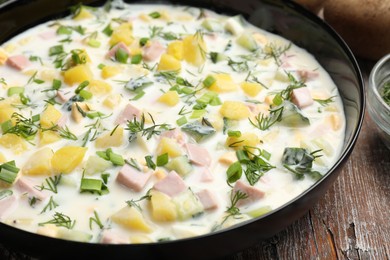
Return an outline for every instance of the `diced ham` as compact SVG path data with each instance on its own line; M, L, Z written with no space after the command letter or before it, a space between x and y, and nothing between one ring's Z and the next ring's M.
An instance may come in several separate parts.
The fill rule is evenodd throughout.
M16 196L15 195L11 195L0 200L0 219L3 219L7 217L12 211L16 209L18 205L18 201Z
M291 99L294 104L300 108L303 108L312 105L314 101L313 100L310 92L308 88L306 87L300 87L302 88L297 88L292 90L292 99Z
M205 210L215 209L218 207L218 203L216 198L214 194L209 190L207 189L205 189L201 191L196 193L196 195L199 199L203 206Z
M26 68L26 67L30 65L30 63L28 59L23 55L14 55L16 56L12 56L8 57L7 61L7 65L8 65L18 70L22 70Z
M101 239L101 243L106 244L128 244L129 242L129 240L127 238L120 235L110 230L105 230L102 232Z
M211 172L208 167L203 167L202 169L201 167L200 180L202 182L209 182L214 180L214 178Z
M115 56L118 49L122 49L123 50L128 54L130 55L130 51L128 47L122 42L120 42L118 43L110 49L106 55L106 58L111 59L115 59Z
M165 137L169 138L174 139L176 140L178 144L183 145L185 142L185 134L178 128L174 128L174 129L167 131L163 132L161 135L161 137Z
M204 148L200 146L195 144L188 143L184 145L186 149L188 154L189 160L193 163L200 166L210 166L212 160L210 155L208 151Z
M73 95L75 93L73 93L69 91L58 90L56 95L62 103L64 103L68 101Z
M305 81L304 82L308 81L313 80L319 77L319 73L318 71L302 70L298 70L297 72L301 80Z
M158 191L162 192L172 197L179 194L180 193L187 189L186 185L182 178L174 171L170 171L166 177L156 183L153 188Z
M27 193L29 196L30 197L34 197L42 201L49 196L48 195L46 192L38 190L37 185L31 180L25 177L21 177L19 178L18 178L15 184L15 186L19 191L23 193Z
M237 202L237 206L240 206L249 204L258 200L264 197L265 193L262 191L252 186L246 184L240 180L238 180L235 184L235 185L232 192L236 192L239 191L245 193L248 197L244 199L242 199Z
M58 127L64 127L66 125L68 118L68 116L66 115L62 115L60 119L59 119L57 123Z
M136 118L140 118L141 114L141 110L134 106L129 103L130 104L127 104L123 111L120 114L117 119L115 123L118 124L122 124L128 121L129 120L133 120L134 116Z
M49 30L44 32L40 34L39 33L39 37L45 40L47 40L52 39L56 37L56 31L52 30Z
M120 170L117 176L116 181L129 188L133 190L138 192L142 190L151 176L151 172L145 173L141 172L130 166L126 164L120 169Z
M165 48L161 43L157 41L153 41L149 46L144 47L143 52L143 58L147 61L153 61L159 58L165 50Z

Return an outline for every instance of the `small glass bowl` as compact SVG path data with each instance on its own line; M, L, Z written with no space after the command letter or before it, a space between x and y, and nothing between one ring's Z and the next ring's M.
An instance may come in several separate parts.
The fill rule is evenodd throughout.
M386 83L390 81L390 53L389 53L377 62L371 72L369 78L369 84L367 95L367 108L370 115L374 122L375 122L378 129L381 137L388 149L390 149L390 106L382 98L383 88Z

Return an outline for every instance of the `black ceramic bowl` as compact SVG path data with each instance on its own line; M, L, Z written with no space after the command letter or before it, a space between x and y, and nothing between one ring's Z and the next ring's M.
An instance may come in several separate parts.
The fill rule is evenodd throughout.
M204 7L209 8L221 13L234 14L240 13L256 26L280 35L312 53L330 75L338 87L343 100L346 117L346 134L342 151L336 163L324 177L301 195L277 209L263 216L221 231L193 238L147 244L123 245L112 245L83 243L51 238L23 231L0 223L0 242L18 251L26 253L39 258L60 259L69 259L76 257L80 259L192 259L202 259L222 257L244 249L253 245L257 242L270 237L285 228L309 210L323 195L339 174L344 164L352 151L362 125L365 104L364 89L361 74L356 61L350 50L341 38L326 24L322 20L290 1L274 0L187 0L181 1L173 0L169 3ZM9 2L0 6L0 43L21 32L39 23L68 14L68 7L77 3L77 0L21 0ZM102 5L104 1L92 0L85 0L85 4L97 6Z

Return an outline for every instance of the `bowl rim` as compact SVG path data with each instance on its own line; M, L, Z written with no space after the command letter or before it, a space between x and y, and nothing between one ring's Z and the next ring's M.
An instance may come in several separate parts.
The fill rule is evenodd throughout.
M390 104L387 104L379 93L378 87L380 87L377 83L377 75L379 71L387 61L388 62L390 63L390 53L388 53L388 54L384 56L379 60L377 62L374 66L370 73L368 81L369 89L370 90L371 90L375 97L386 110L390 111Z

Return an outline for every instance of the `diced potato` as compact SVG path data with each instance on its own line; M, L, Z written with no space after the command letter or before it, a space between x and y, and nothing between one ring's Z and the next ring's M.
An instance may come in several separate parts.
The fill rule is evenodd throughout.
M3 163L7 161L5 155L4 157L3 153L0 152L0 163Z
M186 220L199 214L203 212L203 206L202 204L195 195L190 189L187 190L174 197L172 200L176 207L178 214L178 218L181 220Z
M176 157L182 155L182 150L180 146L176 141L177 140L165 137L162 137L157 147L157 154L159 155L167 153L171 157Z
M117 147L121 146L123 143L124 135L124 131L123 127L119 126L120 127L117 127L113 133L111 132L109 132L97 138L95 142L95 146L98 148L102 148Z
M173 56L168 54L162 54L160 60L159 65L158 63L157 71L179 71L181 68L181 62Z
M244 33L240 35L241 36L237 38L237 43L244 48L250 51L254 51L258 48L257 43L252 34L248 33Z
M4 46L3 46L5 51L10 54L11 53L12 53L16 50L17 46L17 45L13 43L9 43L7 44Z
M6 62L8 58L8 56L4 50L2 49L0 49L0 65L4 65Z
M227 166L228 166L237 161L237 157L235 152L228 152L224 154L219 158L218 162L219 161L221 163L226 165Z
M85 112L91 111L90 110L89 106L86 103L82 102L76 102L72 104L71 109L71 115L73 119L76 123L78 123L84 118L82 114L79 110L80 109Z
M42 146L48 144L53 143L57 141L61 140L61 138L57 132L51 131L41 131L39 132L40 140L39 145Z
M4 121L10 120L13 113L16 112L14 107L10 106L12 105L4 102L0 102L0 124L6 122Z
M260 143L260 139L259 138L256 134L252 133L242 133L240 137L236 137L232 136L231 137L227 137L226 142L226 146L230 147L236 150L242 149L245 146L250 146L254 147L258 145Z
M247 118L250 116L250 111L248 107L243 103L238 101L225 101L222 105L220 109L220 112L222 116L228 118L228 119L239 120Z
M195 66L199 67L203 65L205 63L206 59L207 47L205 42L201 33L196 33L196 34L188 36L183 39L183 59L187 62Z
M255 82L242 82L241 85L242 90L249 96L254 97L258 95L263 88L264 87L260 84Z
M141 15L140 13L139 18L145 22L150 22L152 19L150 16L144 13L142 14Z
M133 244L137 244L150 243L154 241L148 236L140 234L136 234L138 235L132 235L130 238L130 242Z
M223 119L220 115L220 114L215 113L217 114L213 114L209 116L208 120L216 131L219 131L223 129L223 125L224 125Z
M128 23L122 23L121 25L114 29L113 33L111 36L109 43L112 46L120 42L122 42L127 45L130 45L134 40L133 36L132 35L132 24L127 22Z
M73 146L64 146L55 152L51 161L52 165L52 167L55 173L60 173L67 174L73 171L82 161L87 150L87 148L85 147Z
M252 35L256 42L260 44L264 45L268 43L268 38L264 35L260 33L253 33L253 35Z
M73 19L78 21L81 20L88 19L93 17L92 13L85 8L81 7L78 14L77 15L73 17Z
M174 41L170 43L167 48L167 54L171 55L177 59L179 60L183 60L183 41Z
M46 224L48 225L40 226L39 226L37 230L37 234L43 235L45 236L54 237L54 238L58 236L58 230L59 228L53 224Z
M110 93L112 90L112 86L106 82L101 80L91 80L88 86L89 91L92 92L93 95L104 95Z
M336 131L340 129L342 125L342 121L340 116L337 114L331 114L327 119L330 123L333 130Z
M54 153L50 148L46 147L40 150L39 150L32 155L28 160L23 167L22 172L22 174L31 176L44 175L48 176L52 174L51 160L54 154Z
M0 138L0 145L8 149L10 149L16 154L20 154L26 150L28 146L26 140L21 137L14 134L9 134L11 133L3 135Z
M73 85L87 80L91 80L93 76L92 72L89 67L89 66L85 64L80 64L82 65L77 65L69 69L63 73L64 78L64 82L69 85Z
M94 155L91 156L90 155L85 165L85 173L89 175L92 175L97 173L101 173L105 171L107 169L112 166L112 163L98 156Z
M105 79L113 77L117 75L122 72L122 68L119 66L104 66L101 71L101 76Z
M158 12L160 13L160 19L164 20L168 22L170 22L172 20L171 17L167 11L163 10L162 10Z
M43 128L49 128L53 126L55 126L62 116L62 113L53 106L54 105L48 104L47 108L44 110L40 117L40 123Z
M78 230L69 229L63 228L59 228L57 233L57 237L60 238L67 240L69 240L81 242L90 242L91 238L92 240L92 235L86 232Z
M121 95L119 94L113 94L108 96L107 96L105 100L103 101L103 105L107 107L112 109L119 105L121 102Z
M151 194L151 201L150 199L151 204L152 216L154 220L159 221L173 221L177 219L177 213L176 206L173 202L169 196L161 192L154 190L152 190L150 194Z
M179 96L177 92L175 91L167 91L158 98L158 101L172 107L179 103Z
M217 80L209 87L209 90L214 91L220 93L236 91L237 89L237 84L235 84L232 78L229 74L216 74L212 76Z
M47 70L42 70L40 73L40 79L47 81L51 81L56 78L56 70L52 69L45 69Z
M126 206L111 216L112 221L123 226L132 230L140 231L145 232L151 232L152 230L151 226L146 221L144 217L140 211L134 207L132 207Z

